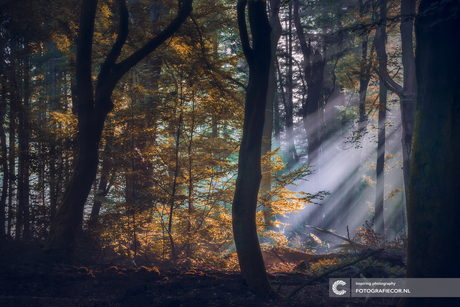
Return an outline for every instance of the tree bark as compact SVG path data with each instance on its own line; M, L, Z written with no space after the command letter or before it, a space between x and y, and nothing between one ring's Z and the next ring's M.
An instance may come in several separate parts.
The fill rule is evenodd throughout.
M377 152L376 175L376 180L377 182L376 187L375 210L375 231L383 236L385 235L384 208L384 173L385 151L385 135L386 113L386 109L387 91L384 84L383 75L386 74L387 66L387 59L386 52L383 52L379 57L379 72L380 80L379 91L378 124L378 145ZM384 24L379 27L376 31L375 37L375 41L381 49L385 50L386 38L387 38L386 31L386 25ZM386 0L380 1L380 19L385 19L386 17L387 7Z
M299 161L299 158L295 146L295 140L293 118L294 113L293 94L293 55L292 36L293 10L292 2L289 2L289 13L288 17L287 22L288 33L286 37L286 49L288 50L287 54L288 68L286 79L286 98L285 102L286 122L286 136L288 151L287 168L290 169Z
M30 70L27 41L24 42L25 47L24 66L23 89L24 89L22 106L19 115L19 129L18 133L19 151L18 180L18 201L20 210L19 214L22 214L22 220L23 224L22 237L27 240L30 236L30 212L29 193L30 189L29 184L29 105L30 91L29 68Z
M270 0L270 26L273 28L270 36L271 42L271 57L269 79L265 112L265 120L262 141L262 156L266 155L267 153L271 151L272 145L273 123L273 114L275 95L277 87L276 72L276 50L282 31L281 24L278 15L278 8L280 4L280 0ZM269 172L269 165L267 165L267 170L262 170L269 178L264 179L264 183L261 188L262 193L271 191L271 175ZM271 211L268 207L264 207L264 218L267 223L270 219Z
M403 160L403 174L406 200L408 196L408 191L410 168L410 160L412 153L412 146L413 130L415 117L416 97L417 87L415 65L415 59L413 49L412 35L413 27L413 19L407 17L411 14L415 14L415 0L401 0L401 15L402 15L400 28L402 49L403 75L403 93L401 96L401 102L402 142Z
M5 227L6 215L5 217L6 202L8 191L9 172L8 167L8 155L6 141L6 136L4 124L5 122L5 117L7 109L7 102L6 98L7 90L6 80L4 72L4 40L0 35L0 76L2 76L1 80L0 105L0 135L1 157L1 164L3 173L2 184L2 192L0 202L0 238L4 238L6 234Z
M393 92L399 96L401 105L402 139L401 138L403 157L403 166L404 186L407 200L408 194L408 189L410 165L410 161L412 150L412 141L415 112L417 85L416 78L415 61L413 49L412 35L413 25L413 20L411 15L415 14L415 0L402 0L401 5L401 23L400 28L402 49L403 75L403 86L399 85L389 76L388 72L379 72L387 89ZM378 58L387 57L384 44L376 43L375 45Z
M64 193L63 200L50 227L50 232L45 245L45 252L54 254L57 259L68 260L73 246L77 229L82 222L85 203L96 175L99 160L98 155L98 149L106 117L113 107L111 96L116 85L123 75L175 33L186 19L192 10L192 0L185 0L179 1L180 6L177 16L166 28L123 61L116 63L128 36L129 16L125 0L119 0L120 20L120 25L116 41L101 67L97 80L95 95L93 95L93 88L91 70L92 59L91 58L95 17L97 5L97 1L91 0L83 0L81 7L81 15L77 45L76 64L76 77L77 81L76 96L76 103L78 115L79 147L74 171Z
M266 273L258 239L256 225L256 210L258 193L261 179L261 150L269 76L271 55L271 45L270 38L271 28L266 13L265 2L252 0L239 0L237 5L238 23L243 51L249 66L249 81L246 94L245 113L242 140L239 153L238 172L232 209L233 233L241 271L248 286L257 293L263 295L276 296L276 292L271 286ZM246 5L248 6L248 12L250 27L252 35L252 47L250 46L246 23L245 13Z
M321 129L317 114L315 113L319 112L322 95L324 74L324 70L326 63L326 48L324 47L322 52L317 48L312 47L311 41L307 41L306 36L303 30L299 15L299 0L295 0L294 5L294 21L301 48L302 53L304 60L304 69L305 79L308 86L307 98L302 103L302 113L303 121L308 141L308 161L318 168L318 151L321 144L319 133Z
M367 60L368 46L368 34L363 34L362 38L363 40L361 44L361 56L360 75L359 98L359 114L358 131L361 136L361 144L362 144L364 136L366 133L367 120L367 116L365 112L365 105L367 93L368 86L370 79L370 73L369 64ZM360 17L364 16L365 7L362 0L359 0ZM361 162L363 161L363 157L361 155Z
M321 143L320 131L322 131L320 113L320 103L322 96L324 73L326 62L326 49L324 46L322 54L318 47L314 49L310 40L307 41L299 16L299 0L295 0L294 5L294 21L297 34L299 38L301 50L304 59L303 64L305 79L308 87L307 98L302 103L302 119L308 143L308 160L311 164L312 168L319 169L318 157L319 150ZM323 206L317 206L310 216L309 222L321 227L324 220L324 210ZM318 180L314 180L311 185L315 186Z
M8 162L8 174L9 172L8 179L9 177L8 186L8 208L7 231L7 235L11 236L12 232L13 214L13 197L15 193L15 190L13 186L16 174L15 171L16 167L15 163L16 157L15 153L16 141L15 143L16 135L16 111L14 106L13 108L14 99L10 99L10 108L8 116L9 118L9 139Z
M460 170L460 77L460 37L454 30L460 28L460 15L456 14L452 15L454 2L449 2L421 0L418 16L415 23L416 49L417 102L414 130L414 142L412 150L409 190L409 198L407 210L408 218L407 278L460 278L460 263L458 259L460 247L456 242L460 233L460 181L458 177ZM419 307L430 306L460 306L460 298L402 298L398 307L415 306Z
M102 199L106 197L108 193L110 187L109 182L109 177L111 170L113 166L111 162L112 146L112 136L107 138L106 143L104 149L104 157L102 162L101 175L95 199L91 210L90 219L88 222L88 227L93 229L97 226L99 218L100 211L102 206Z

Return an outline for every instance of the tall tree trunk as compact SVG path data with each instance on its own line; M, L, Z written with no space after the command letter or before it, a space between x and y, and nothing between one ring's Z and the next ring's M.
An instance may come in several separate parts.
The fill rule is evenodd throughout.
M125 43L129 32L129 15L125 0L119 0L120 20L117 38L112 48L101 67L98 77L94 97L91 71L92 61L91 55L92 51L94 26L97 4L96 0L83 0L81 7L81 15L76 56L76 73L77 85L75 98L78 115L79 146L73 173L64 193L63 200L50 227L50 232L45 245L45 252L54 254L57 259L65 260L69 258L74 242L77 229L82 222L85 203L96 175L99 160L98 155L98 149L106 117L113 107L111 99L112 92L122 76L175 33L186 19L192 10L192 0L186 0L180 1L180 7L177 15L165 29L123 61L117 63L118 58Z
M11 57L9 85L10 93L10 109L14 110L14 114L12 118L16 119L16 117L20 118L21 114L20 110L22 106L21 99L21 92L17 74L21 67L20 62L18 58L19 48L19 44L17 40L11 40ZM23 206L22 208L23 203L17 202L20 197L19 190L19 178L18 178L16 199L15 214L16 219L15 224L15 240L19 240L21 238L23 226ZM10 141L10 146L13 145L13 153L16 149L16 143L14 138L9 138L14 140L12 144ZM16 177L9 177L13 179L13 181L11 184L11 189L13 189L13 184ZM20 129L20 124L19 127L15 127L18 133ZM11 146L10 148L10 156L11 154ZM11 135L14 135L15 130ZM18 134L18 140L19 138L19 133ZM10 121L11 124L11 118ZM11 125L10 128L11 131ZM19 169L18 172L19 175Z
M8 166L8 155L6 142L5 123L5 117L7 109L7 102L6 97L7 91L6 76L4 70L4 40L0 35L0 74L1 78L0 83L1 88L0 97L0 135L1 157L1 163L3 175L2 182L2 192L0 202L0 238L4 238L6 233L5 227L6 215L5 217L6 202L8 190L9 173Z
M367 59L368 47L368 34L363 34L362 38L361 49L361 57L360 74L359 97L359 114L358 131L361 136L360 141L363 142L363 138L366 133L367 119L365 107L368 86L370 79L370 66ZM360 17L363 17L365 8L363 2L363 0L359 0ZM363 157L361 157L361 161L363 161Z
M187 258L192 257L193 250L192 245L192 224L193 214L195 210L194 200L195 200L194 186L194 182L195 177L193 173L194 169L193 166L195 161L193 152L194 132L196 127L196 123L195 102L192 102L192 114L190 130L190 134L189 141L187 146L188 162L188 199L187 233L186 246L186 254ZM213 138L218 136L213 136Z
M49 146L49 187L50 217L50 222L53 220L56 213L57 207L57 198L58 192L57 188L56 171L56 142L55 138L52 134L50 137ZM55 111L57 107L56 82L56 59L53 55L50 65L51 85L51 90L50 97L51 95L50 107L51 111ZM51 50L54 51L56 46L52 45Z
M376 162L376 187L375 210L375 231L381 235L385 235L384 208L384 178L385 142L385 138L386 106L387 92L382 82L380 82L379 96L378 127L377 164Z
M307 41L299 16L299 0L295 0L294 5L294 21L297 34L299 38L301 50L304 60L304 66L303 66L305 78L308 87L307 94L307 98L302 103L302 119L308 143L308 160L312 166L318 168L318 153L321 143L319 131L321 129L319 120L322 115L318 114L320 111L319 105L322 98L323 82L324 70L326 63L326 48L323 48L323 53L318 47L314 48L309 40ZM318 205L309 217L310 223L321 227L324 220L324 208ZM312 182L313 186L317 185L317 180Z
M408 229L407 264L406 278L460 278L460 263L458 259L460 248L457 242L460 231L460 181L458 177L460 170L460 70L460 36L454 32L460 28L460 15L454 13L453 6L459 5L455 2L421 0L419 8L419 13L415 23L416 48L417 103L414 130L414 142L412 150L409 189L409 197L407 209ZM398 307L460 306L460 298L402 298Z
M302 102L302 114L304 126L308 140L308 150L309 162L318 167L318 152L320 145L319 133L320 127L319 118L316 113L320 111L320 103L322 96L324 74L324 70L326 63L326 48L320 51L319 47L314 48L312 45L310 40L307 42L306 36L303 30L299 15L299 0L295 0L294 5L294 21L297 34L299 38L302 53L304 60L304 69L305 79L308 86L307 96L306 100Z
M415 63L412 38L413 21L412 16L415 12L415 0L402 0L401 5L401 23L400 27L402 50L402 59L404 72L403 85L402 87L391 78L387 72L381 72L383 80L387 89L393 92L399 96L401 105L402 140L401 138L403 157L403 171L405 198L408 199L408 189L410 165L410 161L412 149L413 127L414 125L417 87ZM386 57L385 45L377 43L376 46L377 55L381 58ZM403 216L406 213L402 212Z
M275 296L276 293L271 286L267 276L257 235L256 218L257 199L261 178L261 150L269 76L271 56L271 44L270 37L271 29L265 7L265 2L252 0L239 0L237 5L238 23L242 48L249 66L249 80L246 94L245 113L242 140L239 153L238 172L232 209L233 233L241 271L248 286L257 293L263 295ZM246 5L248 6L248 12L250 27L252 35L252 47L250 46L246 23L245 13Z
M293 50L292 41L293 37L292 32L293 15L292 8L292 2L289 3L289 18L287 19L288 25L287 24L288 32L286 39L288 54L287 63L288 68L286 80L286 98L285 102L286 122L286 136L288 151L287 167L290 169L293 165L299 161L299 158L295 146L295 139L293 123L293 113L294 109L293 98Z
M355 168L354 174L360 174L364 173L364 164L366 157L367 147L365 143L366 141L367 127L368 117L366 113L366 102L368 86L370 81L371 74L370 69L371 64L368 59L368 43L369 35L366 33L362 35L361 50L359 85L359 113L358 128L360 147L361 147L360 154L359 167ZM362 180L356 180L353 188L353 193L360 193L363 191L362 186ZM360 18L363 18L367 10L362 0L358 0ZM372 49L370 53L372 55Z
M104 150L101 171L101 177L99 183L98 188L91 211L90 218L88 222L88 227L93 229L97 226L99 218L100 211L102 206L102 201L107 195L110 187L109 182L109 176L111 172L112 167L114 167L111 162L112 148L112 135L107 138Z
M181 170L180 157L180 144L182 132L183 118L183 107L182 88L180 91L180 103L179 110L179 116L177 124L177 128L174 134L175 143L174 144L174 166L173 171L171 175L173 175L173 182L171 187L170 202L170 207L168 221L168 226L167 230L170 241L171 247L170 259L174 265L177 259L178 254L173 234L173 219L174 209L176 206L176 201L177 193L179 189L179 184L178 180L180 175ZM183 83L179 83L181 87Z
M280 39L282 30L280 21L278 15L278 8L280 4L280 0L270 0L270 26L273 28L270 36L271 42L271 58L269 80L265 113L265 120L262 141L262 156L266 155L267 153L271 151L272 145L273 123L273 113L275 96L277 87L276 72L276 51L279 39ZM266 174L269 178L264 179L261 188L261 193L267 192L271 190L271 175L269 172L270 166L267 164L266 169L262 169L262 172ZM266 207L264 210L264 217L266 222L270 220L271 213L270 209Z
M19 201L23 200L24 216L24 227L23 236L26 240L30 238L30 226L31 214L29 198L29 193L30 189L29 182L29 175L30 177L29 168L30 163L29 148L30 136L29 111L30 105L29 101L30 97L30 66L28 42L24 41L26 54L24 64L24 92L22 125L21 129L23 133L22 137L19 135L19 142L20 158L19 156L20 169L22 173L19 180L22 180L23 190L17 192L21 195ZM21 116L20 118L20 127L21 125Z
M9 139L8 162L8 179L9 177L8 186L8 204L7 235L11 236L12 232L13 214L13 203L14 199L15 191L13 186L15 178L15 171L16 167L15 163L16 157L15 152L16 144L15 140L16 132L16 114L15 107L12 106L15 102L12 96L10 101L9 120Z
M382 76L386 73L387 65L387 61L386 52L379 57L379 67L380 85L379 89L378 130L378 145L377 154L376 177L377 182L376 187L375 214L375 231L383 236L385 235L384 216L384 173L385 151L385 134L386 112L386 107L387 93ZM378 41L379 46L385 46L386 42L386 25L381 25L376 31L375 40ZM380 1L380 19L386 19L386 0Z
M415 116L417 84L415 66L415 59L413 49L413 34L413 19L408 16L415 13L415 0L401 0L401 23L400 27L402 50L403 76L403 93L401 96L401 103L402 141L403 163L403 173L406 201L408 198L408 191L410 168L410 160L412 153L412 147L413 131Z

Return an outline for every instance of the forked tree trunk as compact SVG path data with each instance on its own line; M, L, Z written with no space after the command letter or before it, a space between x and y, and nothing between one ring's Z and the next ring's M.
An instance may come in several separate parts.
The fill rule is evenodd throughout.
M165 29L123 61L116 63L128 36L129 16L125 0L119 0L120 20L120 25L116 41L101 67L97 80L95 95L93 97L93 88L91 67L92 63L91 55L92 51L95 16L97 7L97 1L91 0L83 0L81 7L80 31L78 37L76 60L76 73L77 85L75 98L78 115L78 131L79 145L74 172L65 190L62 202L50 227L50 232L45 245L45 252L54 254L58 260L67 260L71 253L78 227L82 222L85 203L96 175L99 160L98 151L104 124L106 117L113 107L111 96L114 89L121 77L139 62L175 33L191 12L193 0L181 0L178 14Z
M399 96L401 105L402 138L403 168L404 186L407 199L408 195L408 191L410 164L410 160L412 152L412 148L413 128L414 124L417 86L412 37L413 23L413 14L415 14L415 0L401 0L401 23L400 27L402 51L402 60L404 72L403 86L399 85L389 76L388 72L380 72L387 89L393 92ZM377 41L376 48L377 56L380 58L387 57L384 44L379 44Z
M266 13L265 2L252 0L239 0L237 5L238 23L243 50L249 66L249 81L246 94L245 113L242 140L239 153L238 172L232 210L234 238L241 271L248 286L258 294L276 296L276 292L272 288L267 276L257 234L256 223L256 210L258 193L261 179L261 150L270 67L271 53L271 45L270 38L271 28ZM252 39L252 48L250 44L246 25L245 12L246 4L248 8L248 13Z

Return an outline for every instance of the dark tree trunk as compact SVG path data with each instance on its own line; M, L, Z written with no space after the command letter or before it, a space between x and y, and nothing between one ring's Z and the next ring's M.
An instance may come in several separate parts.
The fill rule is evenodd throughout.
M368 86L370 79L370 66L367 59L368 47L368 34L363 34L362 38L363 40L361 44L361 56L360 75L359 98L359 114L358 131L361 136L360 140L362 145L364 135L366 134L367 118L365 107ZM360 17L364 16L364 12L365 8L362 0L359 0ZM361 161L363 161L363 157L361 157Z
M49 190L50 218L50 222L53 220L56 213L57 207L57 197L58 193L57 186L58 184L56 178L56 142L55 137L51 135L49 143ZM51 85L51 100L50 107L52 111L55 111L57 106L56 87L56 58L52 57L50 65ZM53 52L55 50L55 46L53 44L52 48ZM46 113L46 110L43 111ZM42 116L45 117L45 115Z
M457 243L460 232L460 181L458 177L460 170L460 73L460 37L455 30L460 28L460 15L451 13L456 2L431 1L421 0L418 16L415 25L416 51L417 102L409 186L409 198L407 210L408 219L407 278L460 278L460 263L458 259L460 247ZM414 306L420 307L429 306L460 306L460 298L402 298L399 307Z
M76 105L78 114L79 148L73 173L64 193L63 200L50 227L50 232L45 245L45 251L53 254L58 258L64 259L70 256L78 227L82 224L84 206L97 172L98 162L98 149L106 116L114 108L110 97L116 85L123 75L175 33L191 12L193 0L183 0L177 16L164 30L123 61L116 63L128 36L129 16L125 0L119 0L120 16L120 26L116 41L101 67L97 80L95 95L94 97L91 70L92 61L91 57L95 17L97 5L97 1L91 0L83 0L81 7L81 15L77 45L76 64L76 77L77 81L76 94Z
M5 117L7 109L7 102L6 97L7 91L7 87L4 69L5 62L4 61L4 40L0 35L0 76L2 76L1 80L0 105L0 135L1 157L1 163L3 175L2 182L2 189L0 203L0 238L4 238L6 233L5 228L6 215L5 217L6 202L8 191L9 172L8 167L8 155L6 142L5 123Z
M375 210L375 231L381 235L385 235L384 208L384 180L385 144L385 138L386 106L387 92L382 82L380 82L379 96L378 127L378 139L377 152L376 175L376 187Z
M408 195L408 191L410 168L410 160L412 152L412 147L413 129L415 116L416 98L417 87L415 65L415 61L413 49L412 35L413 27L413 19L409 18L408 15L415 14L415 0L401 0L401 11L402 17L400 26L402 50L402 59L404 71L403 89L403 93L401 96L401 111L402 133L403 169L403 174L406 199Z
M378 145L377 152L376 175L376 189L375 212L375 231L381 235L385 235L384 210L384 172L385 150L385 134L386 112L386 107L387 93L382 76L386 73L387 67L387 59L386 52L383 52L379 57L379 77L380 75L378 118ZM384 51L386 42L386 25L382 25L376 30L375 39L376 42ZM380 1L380 19L386 19L386 0Z
M261 179L261 150L269 76L271 55L271 45L270 38L271 28L266 13L265 2L252 0L239 0L237 5L238 23L243 50L249 66L249 81L246 94L245 113L243 131L243 136L239 153L238 172L232 210L234 238L241 271L248 286L258 294L275 296L276 292L272 289L266 273L258 239L256 225L256 210L258 193ZM248 13L253 42L251 48L246 26L245 11L246 5L248 5Z
M304 70L305 80L308 86L307 97L302 103L302 119L308 143L308 160L311 164L317 171L319 167L318 160L318 154L321 143L320 131L322 131L320 114L320 103L322 96L324 74L324 70L326 63L326 48L321 52L318 47L314 48L311 43L311 40L307 41L306 36L303 30L299 15L299 0L295 0L294 5L294 21L297 34L299 38L301 50L304 60ZM324 220L324 208L318 205L309 217L310 223L321 227ZM311 184L316 185L319 180L316 180Z
M270 36L271 40L271 54L270 71L266 105L265 114L265 119L262 142L262 156L266 155L271 150L272 146L273 122L273 114L275 95L277 87L276 72L276 50L282 31L277 9L280 4L280 0L270 0L270 26L273 28ZM271 190L271 176L269 172L269 167L267 164L267 168L261 171L269 177L264 179L261 188L261 193L267 192ZM272 213L269 208L265 207L264 210L264 217L266 222L268 222Z
M13 204L15 191L13 186L15 178L15 161L16 157L15 153L16 141L15 143L16 129L16 114L14 106L13 108L14 99L10 99L9 122L9 139L8 162L8 179L9 177L8 186L8 204L7 235L11 236L12 232L13 214Z
M93 229L97 226L99 218L100 211L102 206L102 199L106 197L110 188L109 183L109 176L111 171L112 165L111 161L112 147L111 137L107 138L103 153L104 157L102 162L101 173L101 177L99 183L98 188L93 205L91 210L90 219L88 222L88 227Z
M287 60L288 64L288 69L286 79L286 99L284 100L285 104L286 122L286 136L288 151L287 168L291 169L295 163L299 162L299 158L295 146L295 139L293 123L294 110L293 97L293 61L292 30L293 17L292 6L292 1L289 4L289 16L287 20L288 24L287 27L288 29L288 33L286 37L286 48L288 51L288 56Z
M24 82L23 86L24 90L22 108L20 109L19 120L19 130L18 134L19 148L18 186L18 202L21 209L23 225L22 237L27 240L30 236L30 226L29 189L30 191L29 182L29 99L30 97L29 62L27 42L23 42L26 46L25 50L26 54L24 60Z
M321 51L318 47L314 48L311 43L311 41L307 41L306 36L303 30L299 15L299 0L295 0L294 5L294 21L299 39L302 53L304 60L304 69L305 79L308 86L307 96L306 100L302 102L302 112L303 122L308 141L308 161L318 168L318 153L321 143L319 132L321 131L319 116L315 113L319 112L323 88L324 70L326 63L326 47Z
M412 140L415 115L416 96L417 88L415 63L412 38L413 22L412 15L415 14L415 0L402 0L401 5L401 23L400 27L402 50L402 58L404 73L403 85L402 87L393 80L386 71L380 73L387 89L393 92L399 96L401 105L402 139L401 138L403 157L403 168L404 188L406 200L408 199L408 189L410 165L410 161L412 150ZM381 58L387 57L384 44L380 44L377 42L376 46L377 56Z

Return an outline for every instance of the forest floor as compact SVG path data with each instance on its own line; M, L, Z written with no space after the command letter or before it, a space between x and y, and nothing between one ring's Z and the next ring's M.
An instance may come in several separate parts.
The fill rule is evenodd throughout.
M21 256L21 251L0 249L0 307L12 306L49 307L59 306L112 307L128 307L159 306L163 307L240 306L307 306L311 307L328 306L352 307L357 306L397 306L398 298L329 298L329 278L325 277L299 291L289 302L257 296L246 287L240 272L201 269L171 268L161 267L108 265L103 264L80 266L52 265L35 260L33 253L28 250L28 257ZM286 296L305 281L305 275L290 272L269 273L272 286L282 294Z

